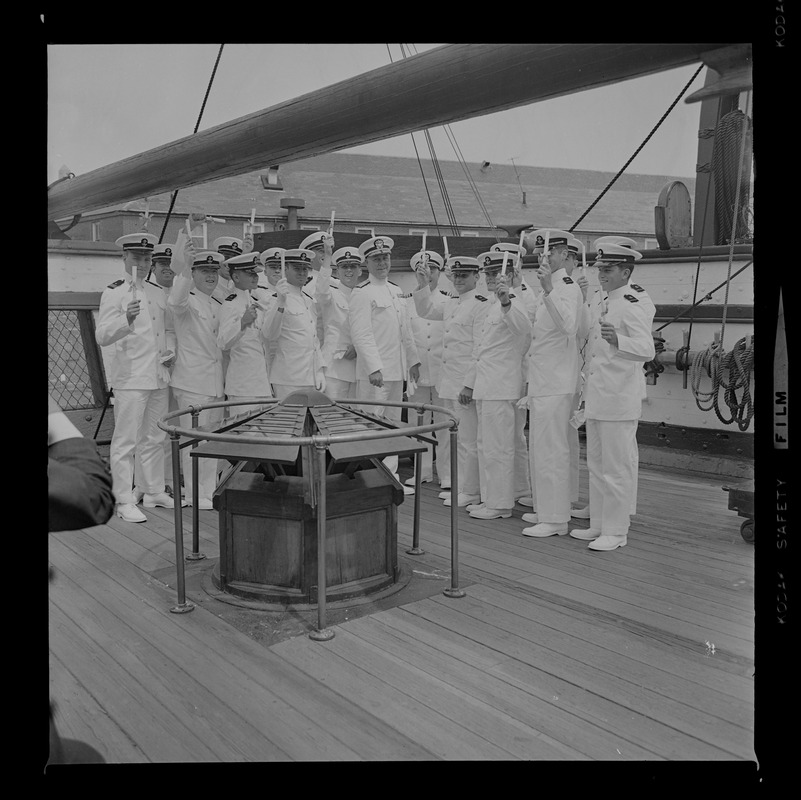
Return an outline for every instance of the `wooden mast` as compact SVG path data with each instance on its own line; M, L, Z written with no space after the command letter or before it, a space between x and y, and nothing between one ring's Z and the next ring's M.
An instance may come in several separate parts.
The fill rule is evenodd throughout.
M183 138L52 186L48 193L48 218L52 220L223 178L395 136L698 62L703 54L725 45L681 43L677 44L452 44L434 49Z

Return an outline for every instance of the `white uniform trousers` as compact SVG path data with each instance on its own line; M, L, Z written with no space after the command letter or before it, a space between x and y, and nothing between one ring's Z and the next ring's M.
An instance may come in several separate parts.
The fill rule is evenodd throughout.
M451 486L452 491L472 495L480 495L480 477L477 444L478 421L476 400L465 406L459 403L458 399L442 399L441 404L449 410L458 421L457 453L458 481L458 487ZM440 458L438 454L438 472L441 483L445 483L444 474L439 468ZM446 429L436 433L448 436L450 442L450 431ZM449 457L448 462L448 483L451 479ZM450 454L450 445L448 450Z
M588 419L586 423L587 439L587 460L590 482L590 527L601 531L602 535L626 535L628 531L635 479L633 451L636 447L637 420L627 420L613 421Z
M165 431L165 437L163 442L164 458L164 472L166 485L171 485L173 472L172 467L172 452L170 438ZM137 496L141 495L143 491L141 488L143 479L141 471L140 460L135 457L134 464L134 489ZM172 388L168 386L168 406L167 413L177 410L179 407L176 401ZM169 424L177 424L176 420L171 420Z
M279 400L282 400L289 395L297 391L310 391L308 390L316 391L316 387L311 385L301 385L301 386L277 384L273 383L272 386L275 397Z
M444 429L427 435L437 439L436 450L436 462L438 479L441 484L450 485L450 435L448 430ZM415 394L407 399L411 402L417 402L444 407L443 402L440 398L434 386L418 386ZM427 449L422 455L422 480L433 481L434 445L427 443ZM445 417L441 414L425 410L423 417L423 424L428 424L445 421ZM410 424L416 425L418 415L414 409L407 409L407 419Z
M157 422L168 413L168 388L160 389L136 389L114 390L115 403L114 408L115 425L110 446L110 462L115 500L119 504L133 504L137 503L133 485L135 460L139 461L141 472L140 490L148 494L163 493L165 486L163 441L167 433L158 427Z
M514 494L515 498L523 497L529 494L531 482L529 460L529 450L526 438L525 431L527 412L526 407L518 408L515 402L515 431Z
M516 400L477 400L478 427L477 438L481 499L488 508L501 509L513 509L515 501L515 438L517 430Z
M380 401L385 400L401 402L403 398L403 381L384 381L382 387L373 386L368 380L359 380L358 395L359 399ZM368 413L385 417L390 420L400 422L402 413L402 407L392 406L364 405L357 408ZM398 481L398 455L392 455L383 459L384 464Z
M210 458L199 458L198 463L198 498L211 500L215 489L219 460ZM175 388L174 392L180 409L214 402L223 402L224 397L213 397ZM191 447L187 447L181 450L181 464L186 500L191 502L193 495ZM220 422L223 418L223 408L213 408L200 411L198 415L198 426ZM175 425L184 428L192 428L192 414L186 414L175 419Z
M572 504L579 500L579 494L580 472L579 463L580 451L579 434L578 429L568 422L568 439L570 450L570 499ZM573 411L578 408L580 401L580 394L573 394L571 416Z
M529 434L530 452L533 456L531 466L536 494L536 512L540 522L563 523L570 521L570 482L571 478L570 449L568 429L573 407L573 394L564 394L529 398L529 409L530 413Z
M344 400L353 399L357 398L358 382L355 381L351 382L333 377L326 377L326 387L325 394L333 400Z
M637 503L638 481L639 457L639 452L636 437L633 438L632 457L633 483L631 500L630 513L631 517L636 514Z

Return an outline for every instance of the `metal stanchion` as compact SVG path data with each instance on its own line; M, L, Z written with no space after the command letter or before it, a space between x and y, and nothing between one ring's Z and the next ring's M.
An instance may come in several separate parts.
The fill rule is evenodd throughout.
M451 464L451 484L452 488L451 495L452 500L451 505L451 586L442 591L446 596L459 598L465 596L464 590L458 588L458 508L456 500L458 496L459 479L458 472L458 422L450 428Z
M419 547L420 509L420 500L422 481L422 453L418 452L415 455L415 498L413 518L413 538L412 547L405 552L416 555L426 552ZM417 425L422 427L424 416L424 409L418 406L418 412Z
M199 552L199 517L198 510L199 488L199 459L190 457L193 489L192 494L193 522L192 529L192 552L186 556L186 560L191 561L205 559L205 554ZM197 407L191 406L192 426L193 430L198 427L200 410ZM195 439L191 446L193 450L198 446L199 440Z
M182 513L180 491L180 459L179 434L173 433L171 437L171 447L173 467L173 478L177 497L174 502L174 513L175 535L177 582L178 604L169 610L173 613L186 613L191 611L195 608L194 604L186 600L185 589L184 555L183 542Z
M316 453L318 461L318 474L319 482L317 504L317 534L318 586L318 624L317 629L310 632L309 637L316 641L327 641L333 638L335 634L333 630L325 628L326 604L326 539L325 535L326 519L326 456L327 448L325 443L315 443Z

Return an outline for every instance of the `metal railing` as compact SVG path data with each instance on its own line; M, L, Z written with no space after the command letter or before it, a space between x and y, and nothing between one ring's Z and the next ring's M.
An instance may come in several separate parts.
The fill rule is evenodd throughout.
M197 430L197 419L201 410L259 403L268 406L280 403L276 398L255 397L190 406L167 414L157 424L171 439L174 485L180 486L180 450L187 446L195 447L202 441L264 445L295 445L309 448L309 456L318 460L317 526L318 586L318 625L309 635L314 640L325 641L334 637L334 631L326 627L326 539L326 451L331 444L377 440L398 437L413 437L449 428L451 440L451 486L458 487L458 420L444 407L399 401L347 399L347 405L391 406L418 410L418 423L426 410L446 415L447 420L422 425L338 434L316 434L309 436L248 436ZM186 599L182 511L180 501L175 501L174 511L178 604L170 609L173 613L187 613L196 607ZM458 509L455 501L451 506L451 585L442 592L449 597L464 597L465 593L458 584ZM416 453L414 528L412 554L424 553L419 547L420 493L421 476L420 463L421 453ZM193 458L193 554L186 559L204 557L196 552L199 547L197 475L197 458ZM169 420L188 413L192 415L192 429L167 424ZM182 444L181 437L187 438Z

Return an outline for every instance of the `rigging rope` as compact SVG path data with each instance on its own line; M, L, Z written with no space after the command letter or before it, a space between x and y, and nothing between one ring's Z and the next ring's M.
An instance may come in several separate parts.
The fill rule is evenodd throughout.
M219 49L211 75L202 103L196 123L192 135L196 134L199 128L206 104L223 50L225 45L221 44ZM164 223L159 239L159 243L162 243L175 203L177 196L179 190L175 190L172 195L169 208Z
M432 213L434 224L437 229L437 233L441 235L440 228L436 213L431 196L417 145L413 133L410 133L424 185L426 193ZM386 45L391 63L395 63L394 62L388 42Z
M721 342L717 338L705 349L696 354L690 366L691 387L699 409L703 411L714 410L719 420L725 424L737 423L741 431L747 430L754 413L753 399L750 390L751 374L753 369L754 353L754 336L747 336L737 341L731 352L727 353L723 351ZM708 374L712 382L711 391L702 391L700 386L704 371ZM721 386L724 390L723 399L731 414L729 418L724 417L720 407L719 395ZM741 399L737 398L737 390L742 390Z
M425 128L424 133L428 146L440 191L451 228L454 234L458 236L458 224L457 224L454 210L450 200L441 167L437 158L429 130ZM404 44L399 44L403 58L407 57L406 49Z
M754 411L750 388L751 373L753 365L753 337L749 336L739 340L730 353L724 351L724 340L734 247L741 218L740 199L744 168L746 143L749 137L747 128L750 91L746 95L746 113L736 110L729 113L720 120L716 129L716 142L713 151L713 176L719 175L721 188L731 185L725 178L733 176L724 174L723 170L732 168L730 162L725 163L724 156L731 151L731 139L738 134L734 125L739 125L741 137L737 169L735 196L731 205L726 198L720 206L716 200L716 211L720 214L722 208L731 213L731 234L729 240L729 256L721 325L721 329L710 346L696 354L691 367L691 386L698 408L704 411L714 410L719 420L726 425L736 421L741 431L748 429ZM706 369L712 380L712 389L709 393L700 390L701 372ZM720 410L719 395L721 386L724 390L723 399L732 415L727 419ZM739 401L736 393L740 388L743 392ZM721 131L721 140L717 138L717 131ZM716 158L716 152L723 154Z
M702 63L693 75L653 128L633 154L603 190L600 194L572 226L568 228L568 232L572 232L597 204L634 159L657 130L668 115L676 105L700 72L704 66Z
M467 181L483 215L492 231L496 241L500 241L496 230L488 209L481 196L477 184L470 174L465 159L457 142L455 134L449 124L444 124L443 128L456 156L457 161L460 165ZM414 44L408 45L412 51L417 55L417 50Z

